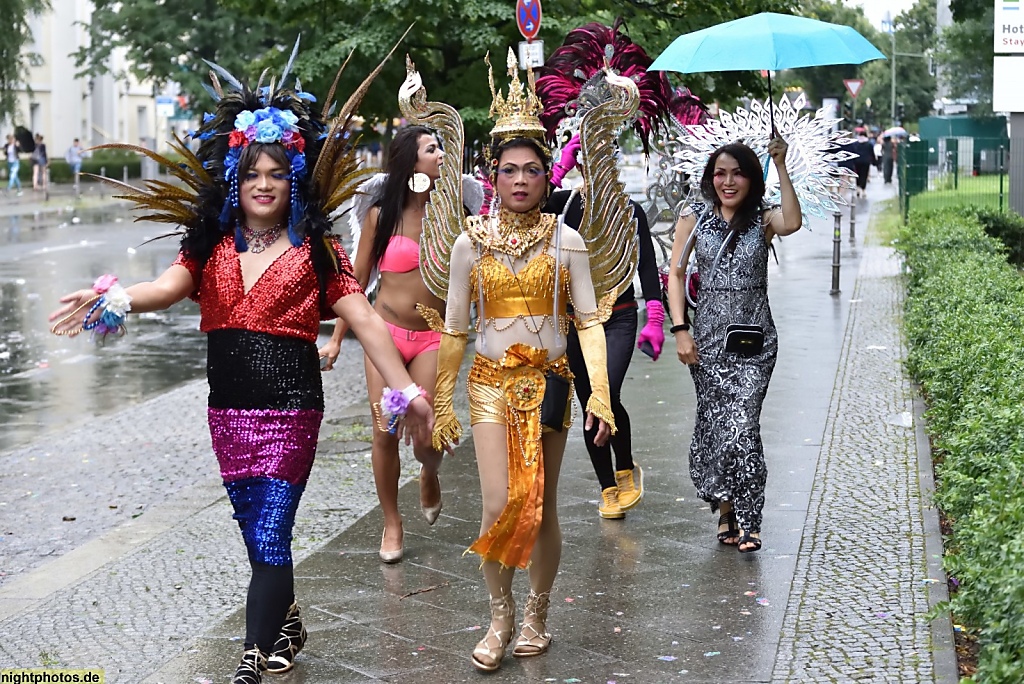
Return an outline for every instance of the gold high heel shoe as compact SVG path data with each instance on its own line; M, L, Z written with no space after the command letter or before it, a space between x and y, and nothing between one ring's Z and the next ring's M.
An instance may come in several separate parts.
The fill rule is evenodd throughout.
M524 611L524 618L519 637L513 651L514 657L530 657L544 654L548 650L553 637L545 630L550 598L550 591L537 594L531 588Z
M256 647L243 653L242 658L236 670L232 680L232 684L262 684L262 676L267 667L267 662L266 655Z
M491 623L485 636L476 646L472 654L472 661L474 666L481 671L494 671L498 669L505 654L506 648L511 641L515 626L515 606L511 595L490 598ZM498 630L494 630L493 625L495 621L499 621L504 625ZM496 641L497 645L491 645Z

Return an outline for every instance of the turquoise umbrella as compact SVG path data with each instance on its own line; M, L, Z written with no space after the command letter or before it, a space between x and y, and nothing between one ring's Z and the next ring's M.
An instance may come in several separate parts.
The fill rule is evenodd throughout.
M682 73L721 71L767 70L770 104L773 109L770 72L792 68L844 64L858 64L885 57L877 48L852 27L834 24L799 16L770 13L760 13L680 36L652 63L648 70L674 71Z

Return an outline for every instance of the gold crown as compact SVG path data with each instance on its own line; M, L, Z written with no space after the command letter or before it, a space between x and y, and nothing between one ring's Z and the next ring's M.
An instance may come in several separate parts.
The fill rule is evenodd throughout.
M536 93L535 79L532 69L527 67L527 88L522 84L518 75L518 63L512 49L508 48L508 73L511 78L507 98L495 90L493 71L488 54L485 58L488 68L489 85L492 95L492 103L489 114L496 122L490 134L492 138L507 139L518 137L528 137L538 139L543 142L546 136L546 130L539 117L543 107Z

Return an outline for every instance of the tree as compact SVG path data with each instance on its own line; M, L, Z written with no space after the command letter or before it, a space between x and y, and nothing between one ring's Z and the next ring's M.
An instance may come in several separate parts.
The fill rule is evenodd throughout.
M936 60L940 66L943 80L951 97L975 100L977 104L971 114L991 114L993 92L994 26L993 7L989 4L983 8L977 16L971 16L963 10L962 18L943 31Z
M896 101L904 105L904 122L914 121L931 113L936 91L936 81L932 71L932 49L935 43L935 14L934 3L927 0L919 0L910 9L897 16L894 22L895 30L894 41L888 36L883 37L878 47L891 61L894 44L897 54L896 59ZM892 97L892 62L879 60L865 64L860 75L866 82L860 97L871 98L874 110L879 113L881 121L888 123Z
M0 17L3 17L0 32L4 36L0 43L0 119L11 118L17 113L18 101L17 90L29 87L28 68L38 63L39 56L24 49L32 43L33 38L29 20L31 16L40 14L50 9L49 0L0 0Z
M309 91L324 94L342 63L352 50L356 51L339 85L339 94L347 94L375 66L410 25L414 26L371 90L359 111L366 118L388 120L398 115L396 92L405 75L404 54L409 52L422 74L430 97L458 106L467 124L467 141L485 135L490 98L483 56L490 49L497 77L503 82L505 49L520 42L511 0L266 0L258 4L247 0L176 0L172 3L159 0L97 0L91 30L93 43L79 54L79 62L86 70L101 69L112 46L126 46L133 72L141 77L178 81L186 94L198 99L208 70L200 58L216 61L240 76L254 77L262 67L282 68L295 37L301 33L302 45L294 71ZM760 11L790 12L796 0L739 0L698 6L684 0L545 0L541 34L550 53L570 29L595 19L610 25L619 14L624 17L632 38L655 56L679 35ZM755 72L672 76L705 99L728 102L765 86Z
M141 79L152 79L158 86L170 81L180 82L182 91L201 109L210 107L211 101L201 85L208 80L209 67L202 63L204 59L220 64L233 73L247 74L253 65L274 59L279 51L277 42L271 38L273 25L264 18L241 16L220 4L199 0L133 0L127 3L116 0L93 0L94 7L88 28L91 43L74 53L81 75L103 74L109 70L109 58L115 48L125 47L131 73Z

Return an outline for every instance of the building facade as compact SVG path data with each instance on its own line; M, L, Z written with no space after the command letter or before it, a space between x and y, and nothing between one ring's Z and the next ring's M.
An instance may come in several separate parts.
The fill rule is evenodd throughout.
M60 158L76 136L85 148L115 141L152 146L155 140L165 141L166 117L157 117L157 96L163 96L152 83L142 82L130 75L124 49L113 50L108 66L108 73L95 77L78 77L73 54L90 40L86 29L93 9L90 0L52 0L52 11L29 19L34 41L26 50L39 56L39 64L30 68L28 87L18 91L19 107L14 117L0 123L0 131L5 135L18 125L43 135L51 158Z

